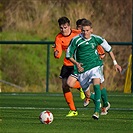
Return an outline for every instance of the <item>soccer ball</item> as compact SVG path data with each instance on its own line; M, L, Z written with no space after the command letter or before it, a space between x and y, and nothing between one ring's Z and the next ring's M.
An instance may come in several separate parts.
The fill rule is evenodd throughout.
M50 111L46 110L46 111L41 112L39 118L40 122L43 124L51 124L53 120L53 115Z

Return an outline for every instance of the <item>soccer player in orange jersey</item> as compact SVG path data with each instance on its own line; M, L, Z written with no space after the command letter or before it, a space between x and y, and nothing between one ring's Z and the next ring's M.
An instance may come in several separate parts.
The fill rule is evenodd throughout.
M54 53L54 57L58 59L61 57L63 51L67 52L66 51L70 42L72 38L79 34L82 31L78 30L72 29L71 30L70 21L67 17L62 17L58 19L59 29L60 27L60 33L56 36L55 41ZM64 60L60 75L60 77L62 80L62 87L64 96L67 103L70 109L69 113L65 116L69 117L73 116L77 116L78 114L77 110L74 104L73 97L73 96L70 90L70 86L68 86L67 81L68 77L73 73L74 67L73 63L68 60L64 57ZM76 81L72 87L75 88L81 88L80 84L77 80L77 83Z

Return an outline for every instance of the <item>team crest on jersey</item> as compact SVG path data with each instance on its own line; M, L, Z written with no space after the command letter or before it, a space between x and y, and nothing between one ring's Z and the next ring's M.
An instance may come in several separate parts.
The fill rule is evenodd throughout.
M91 43L92 47L93 50L95 47L95 43Z

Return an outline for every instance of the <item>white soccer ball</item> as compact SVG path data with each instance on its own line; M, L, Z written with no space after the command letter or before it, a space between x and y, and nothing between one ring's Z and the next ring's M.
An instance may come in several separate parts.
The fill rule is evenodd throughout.
M44 124L51 124L52 123L54 118L53 119L53 115L50 111L46 110L46 111L41 112L39 118L41 123Z

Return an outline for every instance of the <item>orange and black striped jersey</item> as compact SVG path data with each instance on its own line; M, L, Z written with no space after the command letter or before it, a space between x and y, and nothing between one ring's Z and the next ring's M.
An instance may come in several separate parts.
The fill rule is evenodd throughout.
M60 33L56 36L55 41L55 46L54 51L58 51L58 55L54 58L60 58L62 54L62 50L63 51L67 52L66 51L72 38L81 33L81 31L79 30L72 29L70 35L66 36L64 36ZM64 58L64 65L69 66L73 66L73 63L67 59L66 58L65 56Z

